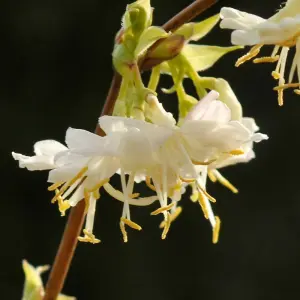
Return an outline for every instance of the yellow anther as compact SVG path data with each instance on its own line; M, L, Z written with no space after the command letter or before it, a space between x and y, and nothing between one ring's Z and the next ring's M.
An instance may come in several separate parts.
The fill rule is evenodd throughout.
M208 172L208 176L209 178L212 182L216 182L217 180L217 178L214 173L210 170Z
M60 183L55 183L48 187L48 191L54 191L55 190L63 184L63 182L58 182Z
M208 212L205 201L203 194L200 192L199 191L198 200L198 201L203 212L205 218L207 219L209 218L208 216Z
M95 235L89 232L89 231L85 229L83 230L84 236L85 237L78 237L78 240L81 242L88 242L94 244L100 243L101 242L100 240L95 238Z
M253 47L252 47L249 52L245 55L238 59L235 65L237 67L249 60L253 58L259 54L257 53L259 53L262 46L263 45L257 45Z
M84 190L84 195L85 207L85 211L83 212L87 213L89 208L90 202L90 194L86 188Z
M57 197L62 195L68 188L68 187L72 185L85 174L88 169L88 167L83 167L77 174L77 175L62 187L59 192L51 201L53 204L57 199Z
M95 190L97 191L93 191L93 196L97 201L99 199L101 195L100 194L99 190Z
M271 74L274 79L279 80L281 77L280 73L279 73L275 71L274 70Z
M122 217L121 218L121 222L122 222L129 226L130 227L139 231L142 230L142 227L136 223L126 218Z
M120 222L120 229L123 236L123 240L126 244L128 242L128 238L124 223L121 221Z
M300 83L287 83L289 84L285 84L278 86L277 86L272 89L276 91L283 89L282 90L290 88L296 88L300 87Z
M182 211L182 207L177 207L175 211L175 212L170 215L170 221L171 223L180 215ZM161 228L161 229L165 227L166 223L165 221L162 221L159 227Z
M151 178L148 176L146 176L146 181L145 181L147 186L152 190L156 192L156 188L155 187L151 182Z
M279 89L281 90L278 90L278 104L279 106L283 106L284 102L283 101L283 89Z
M199 186L199 188L203 193L212 203L216 203L216 199L210 195L207 191Z
M219 171L215 170L214 173L214 175L219 182L230 190L234 193L238 193L238 189L229 182Z
M197 191L193 192L190 196L190 200L193 202L196 202L198 200L199 194L198 196L199 192Z
M187 183L191 183L195 181L197 179L193 178L183 178L180 176L179 175L180 180Z
M230 154L235 156L239 155L243 155L244 153L245 152L241 149L237 149L233 150L229 152Z
M294 92L295 94L300 95L300 89L295 89Z
M101 181L97 184L91 189L90 188L89 192L93 192L100 189L103 185L109 182L109 179L105 179Z
M151 211L151 215L159 215L157 214L162 213L171 209L175 204L175 202L172 203L166 206L158 208L158 209L152 212Z
M167 212L165 220L165 224L162 234L161 238L164 239L165 239L170 228L171 222L171 216L169 212Z
M60 196L58 196L57 199L59 210L61 212L61 216L65 216L65 214L66 210L70 208L70 206L67 200L65 202L64 199ZM57 189L55 190L56 196L59 192L59 190Z
M138 198L140 195L140 193L132 193L134 194L130 194L129 196L131 199Z
M277 55L273 57L265 57L257 58L253 60L253 63L257 64L260 63L273 63L278 61L279 59L279 55Z
M201 165L206 166L210 164L216 160L217 159L213 159L206 162L201 162L191 159L192 163L195 165Z
M220 228L221 222L219 217L217 216L216 215L215 220L216 223L213 229L213 240L212 240L214 244L218 243L219 235Z

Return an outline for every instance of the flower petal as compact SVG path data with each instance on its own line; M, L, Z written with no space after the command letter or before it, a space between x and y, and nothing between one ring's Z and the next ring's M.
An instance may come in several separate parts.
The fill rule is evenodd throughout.
M43 156L31 156L33 157L23 155L18 153L12 152L12 155L15 160L19 161L19 167L22 168L26 168L31 171L40 170L47 170L55 168L55 163L54 165L53 157Z
M67 147L60 143L54 140L43 140L34 144L34 153L39 156L43 156L41 155L48 156L53 156L62 151L68 150L67 149Z

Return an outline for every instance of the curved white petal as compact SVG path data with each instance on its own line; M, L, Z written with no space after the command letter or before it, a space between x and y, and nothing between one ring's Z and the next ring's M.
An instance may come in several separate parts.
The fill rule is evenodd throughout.
M70 164L72 165L68 165L57 168L50 171L48 177L48 182L53 183L66 182L74 178L78 173L84 166L85 165L79 164Z
M22 168L26 168L31 171L40 170L47 170L55 168L55 165L52 157L44 156L31 156L33 157L23 155L18 153L12 152L12 155L15 160L19 161L19 167Z
M36 142L34 145L34 153L39 156L53 156L62 151L68 150L67 149L67 147L60 143L54 140L41 140L43 141Z

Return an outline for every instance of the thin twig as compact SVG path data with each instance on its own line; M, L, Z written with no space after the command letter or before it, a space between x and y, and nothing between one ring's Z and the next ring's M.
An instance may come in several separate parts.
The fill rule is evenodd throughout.
M79 236L83 224L85 213L84 215L85 206L83 201L81 201L71 210L56 256L46 287L45 295L43 300L56 300L58 295L62 289L73 258L78 241L77 237ZM167 31L174 31L180 27L180 26L194 18L217 2L217 0L197 0L184 9L162 26ZM111 84L101 115L111 115L113 108L119 92L121 81L121 76L115 71ZM100 135L104 134L98 124L94 132Z

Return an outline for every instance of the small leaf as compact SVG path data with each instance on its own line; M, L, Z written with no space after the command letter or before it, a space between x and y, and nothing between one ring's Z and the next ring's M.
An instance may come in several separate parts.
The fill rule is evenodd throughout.
M223 47L213 46L195 45L189 44L184 47L182 51L182 55L184 55L191 65L195 71L200 72L198 71L203 71L209 68L215 64L222 56L228 53L242 48L241 46Z
M211 17L201 22L197 23L189 23L185 24L179 28L176 32L177 34L181 34L182 35L187 39L185 40L197 41L199 40L209 33L212 29L218 22L220 17L219 18L219 14L216 15Z
M162 38L167 37L168 35L163 29L159 27L152 26L148 28L141 34L138 43L135 49L134 54L135 58L137 58L141 55L151 46L158 40Z

